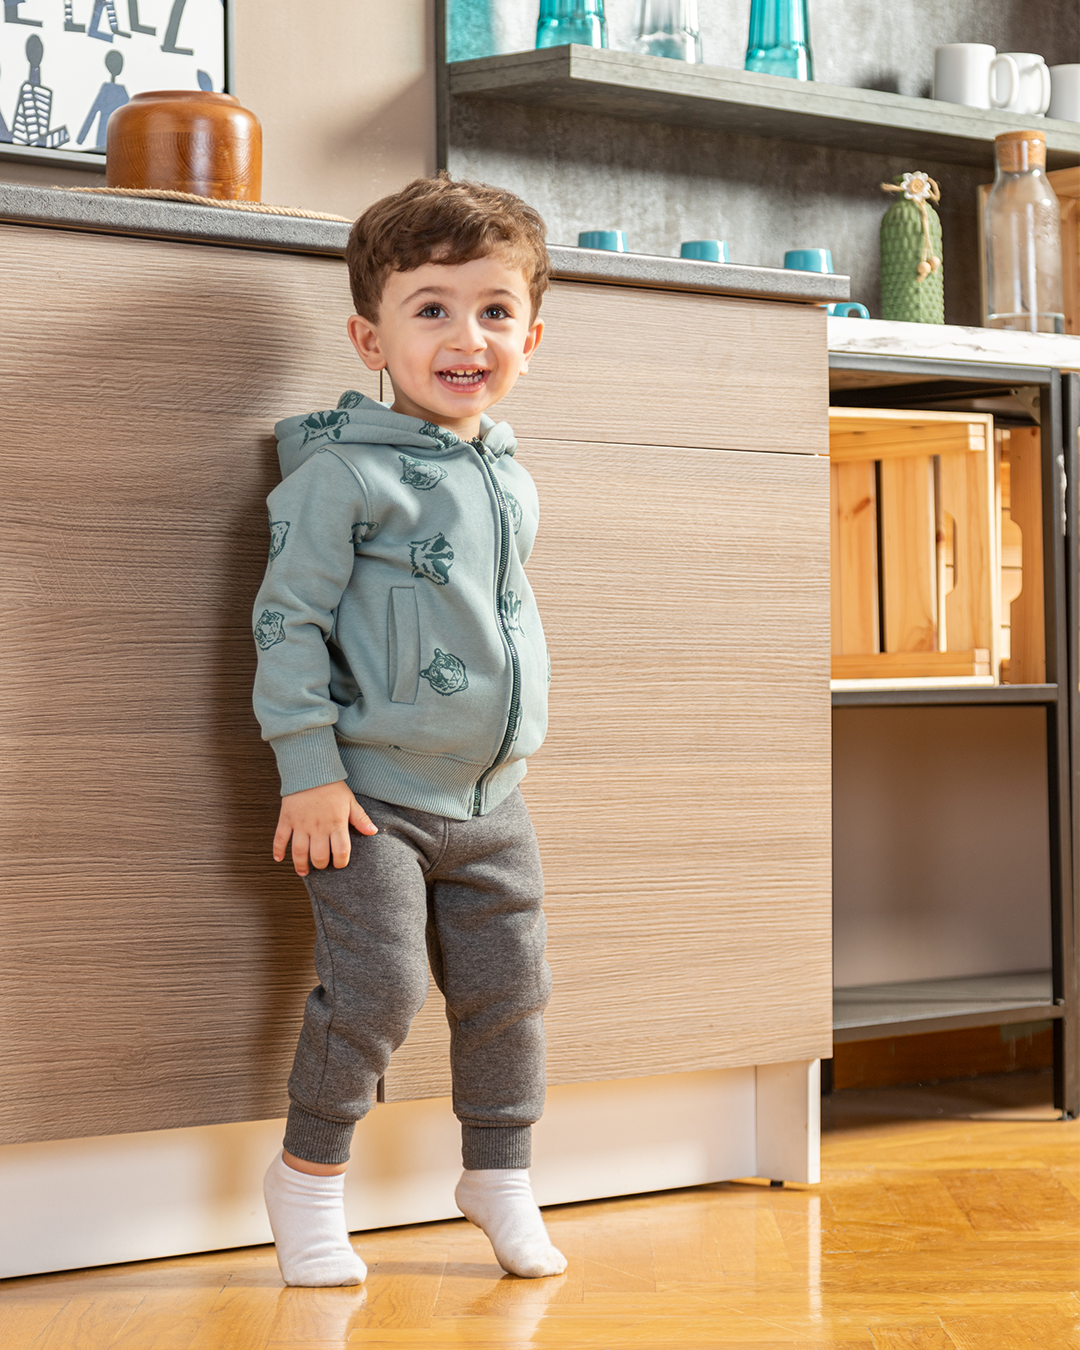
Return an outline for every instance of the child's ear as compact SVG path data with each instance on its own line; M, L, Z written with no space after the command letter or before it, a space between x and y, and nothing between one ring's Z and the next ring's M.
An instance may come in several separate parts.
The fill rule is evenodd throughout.
M383 354L376 325L362 315L354 314L348 320L347 329L350 340L364 364L373 371L385 369L387 362Z
M542 338L544 329L544 322L538 318L533 321L527 332L523 350L523 359L521 369L521 374L528 373L530 360Z

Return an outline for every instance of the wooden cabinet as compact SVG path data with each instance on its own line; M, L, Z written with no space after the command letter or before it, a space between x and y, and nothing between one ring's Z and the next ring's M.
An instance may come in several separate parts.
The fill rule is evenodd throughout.
M379 392L345 341L348 294L340 259L0 225L7 274L0 301L13 380L3 408L6 622L3 847L5 853L2 1144L263 1121L285 1112L285 1083L304 998L313 980L307 898L293 873L269 861L278 783L249 704L254 659L249 612L266 557L264 497L277 478L272 422L299 409L331 406L346 386ZM543 521L531 571L544 613L554 664L551 734L524 784L545 851L556 994L548 1023L554 1085L738 1070L749 1074L751 1140L755 1070L777 1102L785 1065L807 1065L830 1051L827 408L824 313L812 307L557 281L547 305L548 335L533 370L504 408L541 490ZM447 1091L442 1011L433 1001L387 1075L387 1100L411 1101Z

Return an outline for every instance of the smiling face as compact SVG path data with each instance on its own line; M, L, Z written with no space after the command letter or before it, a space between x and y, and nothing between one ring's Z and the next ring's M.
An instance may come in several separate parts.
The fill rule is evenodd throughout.
M497 252L465 263L450 265L430 262L412 270L391 272L384 286L376 322L355 314L349 319L348 330L351 341L368 369L389 371L395 394L393 410L449 429L465 440L478 435L480 414L504 397L527 367L542 334L543 322L533 318L526 275Z

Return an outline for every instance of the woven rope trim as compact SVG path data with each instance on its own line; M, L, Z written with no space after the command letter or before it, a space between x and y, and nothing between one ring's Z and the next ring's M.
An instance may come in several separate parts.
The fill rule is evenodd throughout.
M64 191L149 198L195 204L248 212L345 223L352 223L349 219L338 215L321 213L295 208L267 205L262 203L216 199L175 190L104 187L65 186L57 189Z

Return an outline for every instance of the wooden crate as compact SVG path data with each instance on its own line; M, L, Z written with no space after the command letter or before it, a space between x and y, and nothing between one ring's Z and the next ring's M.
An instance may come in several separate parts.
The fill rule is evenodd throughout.
M1065 330L1066 334L1080 334L1080 165L1048 172L1046 176L1059 200L1061 213L1061 230L1063 261L1063 287ZM985 322L986 308L986 272L984 222L985 206L992 184L983 184L977 189L980 278L980 310Z
M1066 334L1080 334L1080 165L1049 172L1047 177L1059 199L1061 210L1065 323Z
M832 569L832 671L834 679L951 678L998 679L1000 655L1000 570L995 441L992 416L979 414L836 408L830 410Z
M1042 554L1041 450L1039 427L997 430L998 466L1000 589L1003 624L1001 682L1015 684L1044 683L1046 679Z

